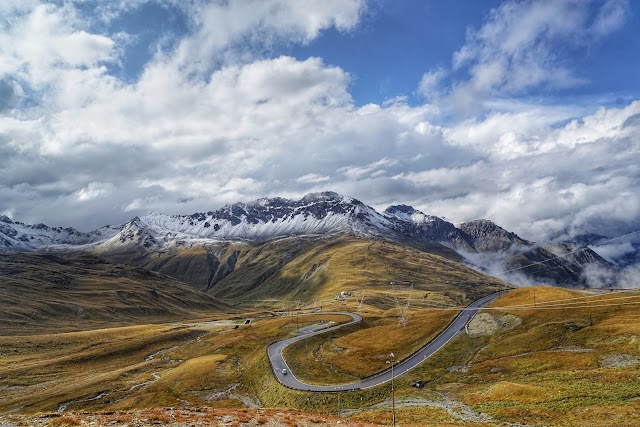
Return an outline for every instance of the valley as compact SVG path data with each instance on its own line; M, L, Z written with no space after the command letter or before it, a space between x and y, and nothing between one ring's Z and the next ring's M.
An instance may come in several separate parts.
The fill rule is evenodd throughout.
M373 0L0 0L0 427L640 427L640 0L493 0L487 1Z
M169 420L170 413L155 408L182 408L178 418L184 420L205 414L211 419L235 414L249 425L250 416L240 416L242 408L288 408L316 414L317 424L346 417L351 425L383 422L388 425L391 419L390 384L351 392L313 393L288 389L277 383L264 351L269 344L313 325L338 325L352 319L341 315L314 313L303 316L252 317L248 324L243 316L230 321L212 321L132 326L79 332L0 337L0 416L14 424L50 413L49 423L59 419L81 419L89 413L126 421L147 414L147 420ZM634 425L639 399L640 352L638 346L640 292L592 293L539 287L514 290L491 303L468 327L441 350L409 372L394 379L398 425L473 425L478 421L497 426L507 422L531 425ZM337 334L318 335L285 356L288 362L300 357L308 362L292 365L293 373L309 376L323 371L313 365L320 347L337 354L331 364L337 375L318 376L337 385L346 375L369 376L372 361L363 361L355 348L379 355L375 366L384 370L389 348L396 350L398 361L409 355L408 342L427 343L434 332L411 326L438 324L430 312L436 312L446 324L448 310L417 309L406 327L398 327L396 319L376 317L383 312L368 306L362 323L373 322L377 325L352 325ZM424 388L411 387L416 380L422 380ZM362 340L363 335L389 338ZM350 301L346 308L357 308Z
M476 220L457 226L404 205L391 207L380 213L356 200L331 193L319 193L294 201L278 198L228 206L216 212L186 216L147 215L120 226L84 233L41 225L31 226L2 218L5 241L21 250L3 250L0 259L0 418L4 425L99 425L102 421L117 425L189 424L214 425L391 425L394 412L401 426L440 425L633 425L640 399L639 293L614 289L603 282L600 290L584 288L584 272L597 268L614 275L618 268L587 247L530 243L486 220ZM518 288L503 278L515 277L496 273L496 266L517 273L538 286ZM421 350L408 371L403 363ZM544 286L548 281L565 283L565 288ZM398 369L392 383L389 368L391 362Z

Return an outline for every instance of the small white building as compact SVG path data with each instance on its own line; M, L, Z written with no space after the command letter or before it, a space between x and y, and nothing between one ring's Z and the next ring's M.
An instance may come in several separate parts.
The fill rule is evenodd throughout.
M334 299L338 300L343 299L345 299L351 296L352 294L351 292L345 291L341 291L340 293L335 295Z

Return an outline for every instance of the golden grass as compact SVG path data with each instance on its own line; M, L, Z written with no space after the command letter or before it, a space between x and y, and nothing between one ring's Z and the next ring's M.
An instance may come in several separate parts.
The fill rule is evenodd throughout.
M211 328L160 325L119 328L64 334L0 337L0 413L18 408L23 413L57 410L59 404L68 404L69 410L113 410L165 406L180 408L188 402L191 406L222 407L242 407L244 397L269 407L283 407L337 414L337 394L322 395L289 390L278 384L272 373L264 350L269 343L287 336L297 327L328 320L343 322L350 318L320 314L295 318L262 318L234 329L235 324ZM640 356L638 337L640 317L637 306L594 307L590 324L588 308L541 311L504 309L487 313L498 316L509 312L523 321L512 329L500 329L493 336L474 338L463 334L415 370L395 381L397 398L432 398L429 389L448 394L500 421L536 425L591 425L604 426L633 425L640 410L640 365L603 367L603 360L611 356L628 355L624 362ZM354 377L386 365L384 357L399 344L406 352L425 343L455 312L418 308L410 313L408 326L398 328L395 309L381 305L368 312L362 325L306 343L301 342L287 360L297 360L294 370L299 378L311 377L320 382L347 376ZM586 295L577 291L540 287L514 290L494 303L495 308L532 302L535 290L537 303ZM438 408L407 407L398 410L400 425L454 425L459 422ZM362 409L389 399L390 384L376 388L341 394L341 409ZM367 410L349 418L349 426L358 422L391 420L389 407ZM320 373L323 366L314 360L317 354L339 371L333 377ZM413 378L427 381L427 388L418 391L408 385ZM235 420L240 426L248 416L239 412ZM281 419L284 424L297 420L293 413ZM433 298L451 298L443 293L433 291ZM380 297L389 289L378 288ZM611 297L603 294L592 301ZM465 369L448 370L454 365Z
M229 272L209 289L208 293L244 306L276 307L296 301L309 304L316 300L324 304L330 303L336 293L345 290L361 290L383 285L396 280L412 280L419 290L454 291L446 282L459 282L456 291L463 300L468 302L489 289L504 289L504 284L461 265L459 255L441 245L431 245L430 252L389 242L367 240L345 235L340 237L322 238L295 237L275 240L258 245L222 243L211 249L223 264L230 255L236 252L237 258L233 272ZM157 268L175 277L184 277L186 281L199 289L208 282L209 272L205 267L207 252L202 248L192 248L169 251L160 258L147 260L146 268Z
M188 317L218 315L223 311L230 313L235 310L175 279L145 270L110 263L89 255L80 255L63 258L48 254L2 254L0 258L0 335L28 335L99 329L103 327L126 326L178 320Z
M290 271L300 273L313 260L322 257L324 262L316 263L322 265L327 283L314 295L322 299L331 299L333 295L341 291L364 291L366 296L367 290L382 285L388 285L389 281L408 280L415 282L416 289L433 290L444 290L447 281L463 281L471 283L496 283L496 281L467 268L454 261L432 253L427 253L409 247L397 245L386 242L376 242L360 240L355 238L344 238L326 247L317 247L308 258L302 258L292 266ZM282 273L288 274L288 269Z
M70 415L63 416L51 419L46 425L54 427L63 426L76 426L81 425L81 423L78 418L78 417Z
M163 374L161 378L154 384L154 388L168 388L195 391L210 389L223 380L229 380L229 377L235 376L231 367L222 365L228 356L221 354L205 356L198 357L188 360L174 368Z
M441 427L467 425L467 423L457 422L456 418L447 413L444 409L426 406L409 406L396 409L396 424L403 427L408 427L437 426ZM380 422L388 425L392 425L392 410L368 409L349 417L349 421L355 420L369 422ZM486 424L473 423L474 426L481 426Z
M265 349L269 343L287 336L299 326L328 321L338 323L352 320L348 316L315 314L307 316L276 318L256 319L247 326L240 322L214 328L199 329L197 323L190 327L163 325L152 325L70 333L23 337L0 337L0 384L7 392L0 394L0 413L18 408L25 413L56 410L63 403L69 410L78 409L100 410L129 409L163 406L181 407L185 404L212 404L226 407L243 406L237 395L253 399L260 390L259 381L275 381L268 367L253 371L256 362L266 357ZM281 394L280 386L274 384L274 391Z
M522 324L511 330L499 330L494 336L474 338L463 335L449 345L446 353L438 354L415 372L413 376L433 381L433 386L438 390L455 395L477 410L488 414L501 421L539 425L561 426L592 425L603 426L636 425L640 406L640 365L601 367L603 358L620 354L627 355L626 361L640 356L636 335L638 328L637 306L595 307L613 295L605 294L586 299L591 306L553 310L524 310L506 309L491 314L510 313L522 319ZM536 287L515 290L493 303L492 307L506 307L521 304L532 304L534 291L537 304L568 298L584 297L588 293L555 288ZM454 365L467 365L467 369L449 372L446 368ZM411 393L401 385L399 394Z
M515 383L505 381L501 381L494 384L485 391L479 399L483 401L505 401L509 402L513 401L518 402L539 402L544 401L556 391L546 388L532 385ZM471 397L467 400L474 401Z
M19 407L26 412L57 409L60 404L90 398L108 390L127 389L130 383L149 375L144 373L163 366L166 362L148 357L158 351L196 338L201 332L168 326L142 326L78 333L24 337L0 337L1 354L10 353L10 357L0 358L0 385L8 388L0 398L0 412ZM94 403L88 400L85 405Z
M388 318L366 317L361 325L356 326L330 334L323 335L299 342L287 348L285 355L287 362L296 373L299 379L313 383L340 383L371 375L388 368L387 361L392 351L399 360L412 354L431 340L458 314L452 311L432 310L421 310L411 315L407 326L398 326L398 318Z

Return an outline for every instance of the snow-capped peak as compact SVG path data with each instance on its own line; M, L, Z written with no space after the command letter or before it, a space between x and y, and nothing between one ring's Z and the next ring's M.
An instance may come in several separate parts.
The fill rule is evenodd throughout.
M298 200L279 198L263 198L252 202L227 205L215 211L185 215L167 215L152 213L138 219L156 233L163 234L170 233L196 239L237 240L253 240L262 241L284 236L346 232L368 235L374 233L385 220L379 213L358 201L332 192L310 194Z
M106 226L88 233L81 232L71 227L50 227L44 224L39 224L31 225L13 221L5 216L0 216L0 251L28 251L38 249L45 247L61 247L83 245L98 241L102 241L106 238L110 237L118 232L120 228Z
M404 221L408 221L417 224L419 224L437 219L437 217L427 215L420 211L410 206L406 205L392 205L387 208L384 213Z
M331 191L326 191L324 192L310 193L304 196L301 201L309 203L309 202L326 201L335 201L349 203L354 203L352 202L362 203L352 198L343 196L335 192Z

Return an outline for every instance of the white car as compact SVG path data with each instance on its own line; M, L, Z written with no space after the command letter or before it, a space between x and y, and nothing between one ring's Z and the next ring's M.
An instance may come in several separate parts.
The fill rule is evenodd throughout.
M282 369L281 371L282 375L287 375L288 372L287 369Z

